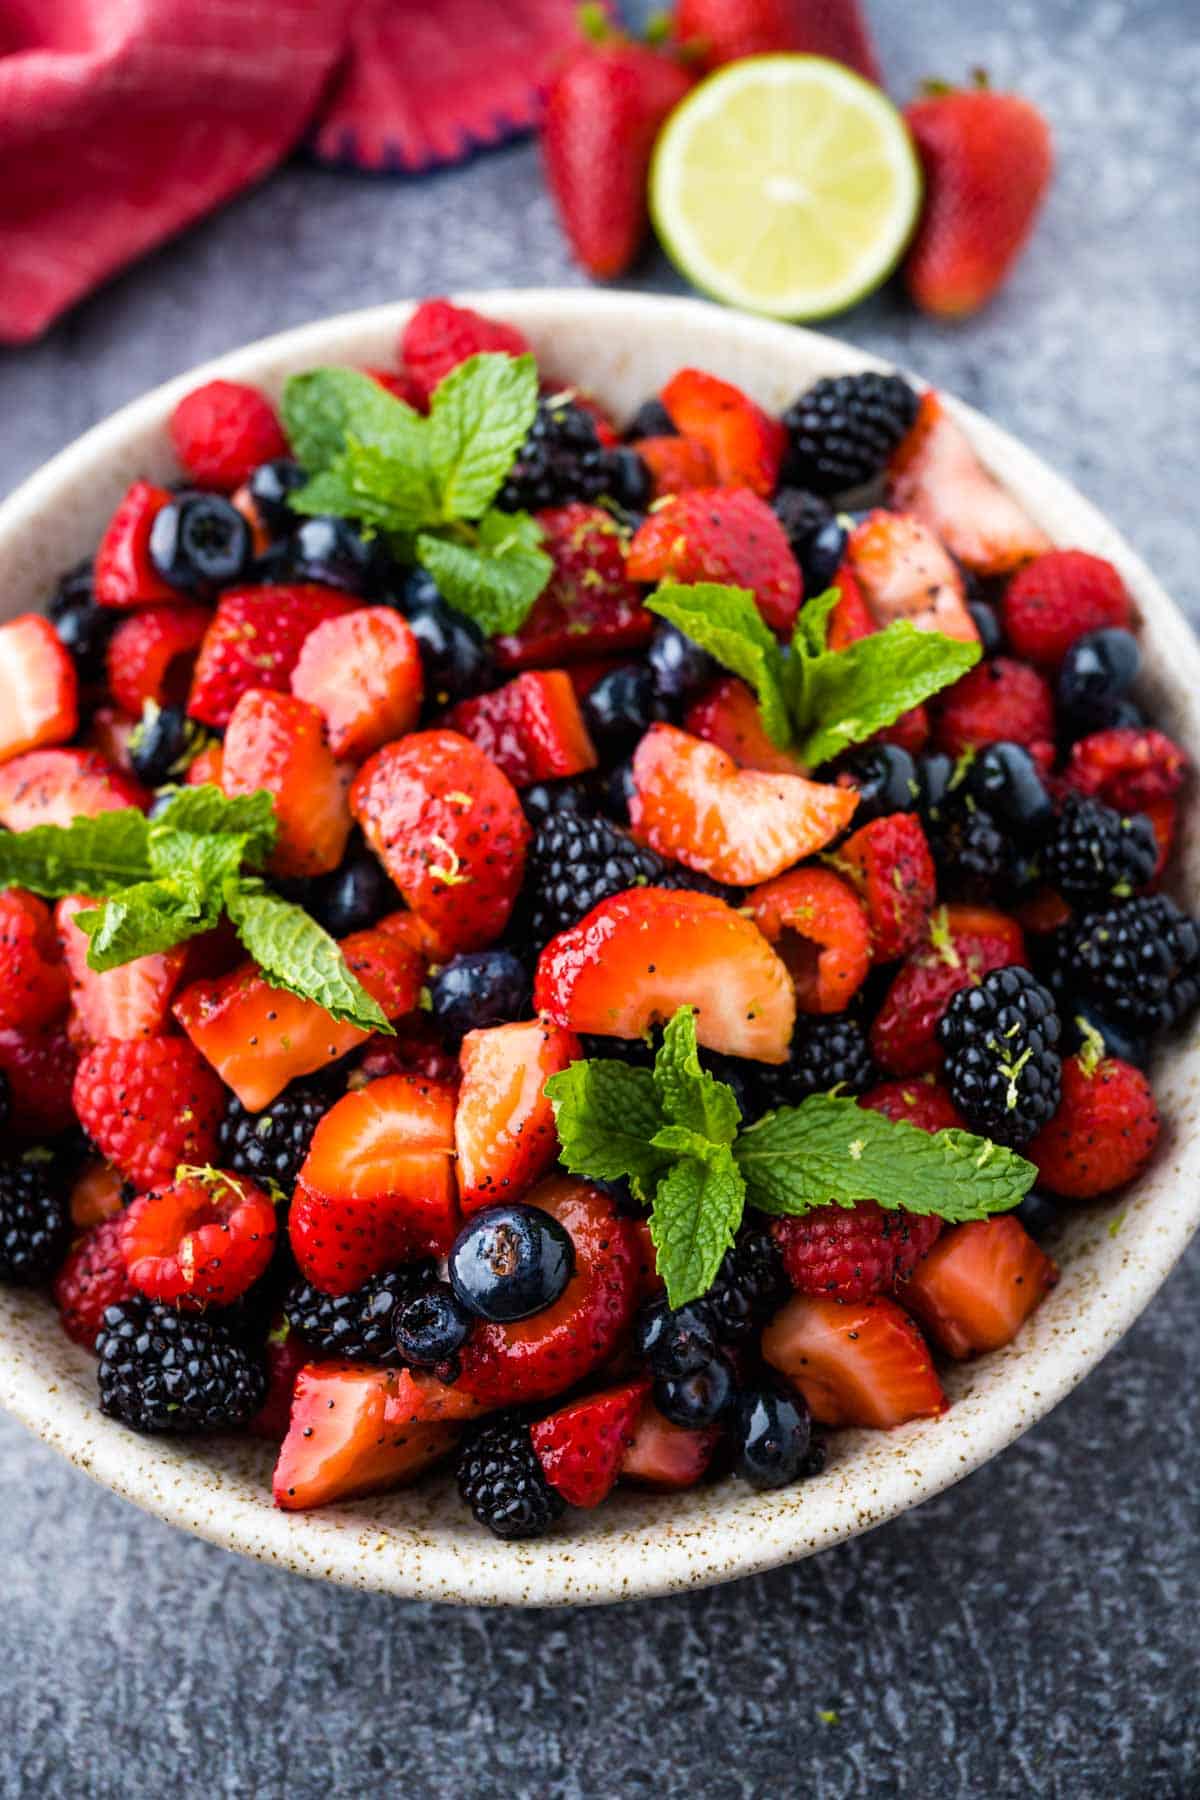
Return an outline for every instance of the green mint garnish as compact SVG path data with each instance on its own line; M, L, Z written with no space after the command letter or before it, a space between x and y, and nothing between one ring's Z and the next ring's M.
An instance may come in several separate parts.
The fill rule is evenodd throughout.
M477 526L458 526L454 535L421 531L416 538L416 560L432 575L447 603L472 617L486 636L515 632L526 619L532 605L545 586L553 569L551 558L540 547L542 530L528 513L486 512Z
M983 1219L1018 1204L1037 1176L1033 1165L1013 1152L963 1130L931 1133L862 1108L853 1099L835 1094L811 1096L798 1106L781 1108L744 1128L733 1090L700 1067L693 1009L684 1006L669 1021L653 1072L603 1058L576 1062L545 1086L554 1108L563 1165L573 1173L601 1180L628 1178L637 1197L651 1204L650 1227L670 1306L681 1306L707 1292L735 1235L746 1204L773 1215L798 1215L831 1203L849 1207L870 1198L886 1208L935 1215L954 1223Z

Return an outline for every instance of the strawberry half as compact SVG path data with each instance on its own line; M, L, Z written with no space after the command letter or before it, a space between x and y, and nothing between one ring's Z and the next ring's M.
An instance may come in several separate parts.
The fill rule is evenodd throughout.
M636 452L650 471L653 500L658 501L671 495L699 488L710 488L718 485L718 478L712 458L706 446L695 439L684 436L663 436L637 439Z
M616 1483L623 1460L634 1443L634 1430L650 1383L645 1378L577 1400L534 1424L529 1435L547 1481L572 1507L593 1508L602 1502Z
M138 782L115 768L95 751L78 749L46 749L29 752L0 766L0 824L15 832L46 824L67 827L76 817L94 817L103 812L133 806L145 809L150 797Z
M752 890L746 898L746 908L787 966L794 982L799 1010L808 1014L842 1011L865 980L871 965L871 931L867 913L851 886L828 869L813 867L798 869Z
M644 646L653 634L656 622L642 603L642 591L625 569L625 540L615 519L601 507L574 502L536 514L543 533L543 549L551 556L555 570L518 632L497 637L491 646L500 669L558 666Z
M121 1220L122 1249L131 1286L152 1300L173 1302L189 1311L228 1305L245 1293L269 1266L276 1239L275 1209L270 1199L249 1179L217 1170L183 1178L133 1201Z
M691 705L684 719L685 728L691 734L717 746L740 767L773 773L805 775L804 765L791 752L777 748L767 736L755 696L747 684L732 675L720 678Z
M223 743L221 786L226 796L245 796L265 789L272 797L278 832L268 866L273 873L286 877L305 878L333 871L342 860L352 825L343 778L323 737L321 716L317 709L292 695L254 689L242 695L230 719Z
M333 756L358 762L389 741L410 731L418 720L423 693L423 671L417 640L406 620L390 607L365 607L321 622L305 638L291 676L292 693L319 711Z
M762 1356L800 1391L815 1419L823 1424L890 1428L914 1419L940 1415L949 1405L920 1330L893 1300L883 1297L844 1302L829 1298L796 1294L776 1315L762 1335Z
M345 1498L375 1492L415 1479L452 1449L458 1435L455 1423L410 1424L389 1418L389 1403L401 1379L397 1372L351 1364L315 1364L303 1366L294 1380L290 1421L275 1468L272 1485L275 1504L283 1510L302 1510Z
M155 516L174 498L169 491L139 479L127 491L111 519L98 548L93 564L93 589L96 603L103 607L126 608L160 602L178 602L179 594L158 572L150 558L149 541Z
M881 629L898 620L908 620L916 629L932 631L963 641L978 642L978 631L967 608L963 578L956 564L930 527L910 512L892 512L876 509L850 533L844 553L859 593L875 626Z
M326 620L343 616L356 608L353 599L313 583L229 590L222 594L200 647L188 700L188 715L219 730L227 725L241 696L252 688L287 693L292 674L309 633Z
M801 573L783 528L770 506L748 487L716 487L683 492L669 499L644 520L633 537L626 558L626 573L637 581L715 582L751 589L765 621L778 633L789 632L804 594Z
M680 1005L695 1005L697 1038L703 1046L732 1055L773 1063L786 1062L795 1021L795 991L785 966L753 922L716 897L695 892L647 888L630 890L603 901L573 927L554 938L540 954L533 997L538 1011L575 1032L634 1038L669 1020Z
M995 1349L1009 1343L1058 1278L1058 1269L1011 1214L958 1226L946 1231L902 1288L903 1305L917 1316L937 1344L956 1359Z
M348 1294L374 1274L401 1261L448 1252L459 1222L454 1171L454 1088L403 1074L377 1080L337 1101L319 1122L299 1178L289 1217L289 1233L293 1252L304 1277L327 1294Z
M183 946L138 958L101 973L87 966L88 937L75 923L76 915L101 903L85 897L71 896L57 902L54 918L71 988L71 1031L74 1041L83 1049L103 1038L130 1039L164 1034L169 1027L171 999L182 977L186 953Z
M767 881L827 845L848 824L859 798L852 789L812 782L801 776L740 769L726 752L671 725L656 724L642 737L634 757L630 820L634 836L660 854L721 881L741 885Z
M851 879L864 905L870 923L873 959L877 962L888 962L906 953L921 939L929 913L936 902L936 872L925 833L914 813L896 813L872 820L847 839L837 850L837 867Z
M446 726L471 740L519 788L545 780L570 777L596 767L598 759L584 721L571 675L561 670L524 673L491 693L459 702L445 717Z
M572 1032L534 1020L472 1031L465 1036L460 1053L462 1080L455 1119L455 1134L462 1205L465 1212L497 1201L514 1199L545 1172L557 1158L558 1146L552 1106L544 1091L546 1082L583 1054L578 1040Z
M20 889L0 889L0 1029L38 1030L65 1012L69 989L51 913L43 900Z
M147 606L121 620L109 642L106 660L109 691L117 704L129 717L139 719L146 701L160 707L184 702L187 696L194 663L212 616L206 607L178 602L173 605Z
M0 625L0 763L42 746L64 742L74 734L78 724L78 683L74 664L50 622L42 616L27 612Z
M870 1041L872 1055L881 1068L896 1076L913 1076L939 1067L942 1053L936 1037L937 1025L954 995L996 969L1012 965L1029 966L1021 927L1008 915L985 908L947 907L933 914L923 943L914 949L895 975L871 1026Z
M721 1435L719 1427L688 1428L667 1420L648 1398L633 1428L632 1440L623 1457L619 1473L621 1478L655 1491L666 1492L682 1491L696 1485L706 1473Z
M698 369L685 368L678 371L661 391L661 401L680 434L703 443L709 452L717 475L714 485L721 487L744 487L767 500L775 490L787 435L781 422L767 414L738 387Z

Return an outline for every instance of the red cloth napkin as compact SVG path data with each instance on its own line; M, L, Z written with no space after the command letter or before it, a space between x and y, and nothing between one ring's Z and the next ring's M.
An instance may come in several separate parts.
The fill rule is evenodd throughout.
M320 159L381 170L422 171L501 141L535 123L540 94L554 60L576 34L576 0L0 0L0 343L29 341L97 283L270 170L312 129L312 149Z

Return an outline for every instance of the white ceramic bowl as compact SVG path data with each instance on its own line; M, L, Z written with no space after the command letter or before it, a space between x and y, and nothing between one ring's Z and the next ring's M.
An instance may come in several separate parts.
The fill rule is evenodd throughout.
M298 1515L276 1512L270 1499L271 1448L251 1441L171 1441L137 1436L98 1413L92 1359L67 1341L44 1297L0 1288L0 1403L77 1466L146 1510L222 1545L304 1574L405 1596L484 1604L584 1604L662 1593L727 1580L807 1555L881 1523L947 1487L996 1454L1062 1399L1120 1337L1159 1288L1200 1220L1200 1107L1194 1037L1163 1056L1155 1078L1167 1129L1152 1169L1133 1191L1076 1211L1054 1245L1063 1278L1013 1345L946 1374L953 1405L947 1416L887 1432L838 1433L829 1467L820 1478L778 1493L756 1494L732 1480L672 1498L620 1491L594 1514L573 1514L551 1538L530 1544L504 1545L473 1525L444 1475L413 1489ZM60 572L92 549L108 515L130 479L175 474L164 426L172 406L194 384L217 374L254 381L275 392L288 373L328 362L387 365L408 307L394 304L294 330L197 369L123 409L45 466L0 508L0 592L6 614L41 606ZM871 359L829 338L684 300L585 291L484 292L465 300L522 327L549 373L585 385L623 416L679 366L694 363L735 381L776 411L814 378L871 366ZM1200 649L1178 610L1130 548L1075 490L1009 436L966 407L954 405L982 457L1056 541L1101 553L1119 566L1143 614L1146 696L1162 726L1200 758ZM1178 885L1193 894L1200 856L1194 836Z

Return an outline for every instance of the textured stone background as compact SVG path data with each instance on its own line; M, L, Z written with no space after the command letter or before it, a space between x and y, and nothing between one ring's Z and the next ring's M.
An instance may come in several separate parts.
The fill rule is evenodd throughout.
M1200 1722L1197 1718L1200 1448L1190 1370L1200 1352L1200 1257L1194 1249L1148 1315L1078 1394L1000 1459L937 1501L867 1538L790 1569L691 1597L583 1614L488 1614L362 1597L270 1572L175 1533L101 1492L13 1426L0 1424L0 1565L4 1570L5 1677L0 1682L0 1792L7 1796L356 1796L381 1789L465 1800L491 1795L859 1796L1175 1797L1200 1794ZM901 97L927 72L958 75L978 63L1032 95L1054 120L1062 168L1039 239L1007 292L981 320L950 330L917 319L890 293L832 324L837 333L906 362L984 408L1061 466L1112 516L1185 604L1200 616L1196 563L1198 189L1195 160L1200 57L1190 0L962 0L950 7L872 0L884 64ZM126 399L204 357L289 324L400 295L476 285L574 282L529 146L417 184L397 185L294 166L109 287L34 348L0 353L1 489ZM679 285L661 261L637 273L648 289Z

